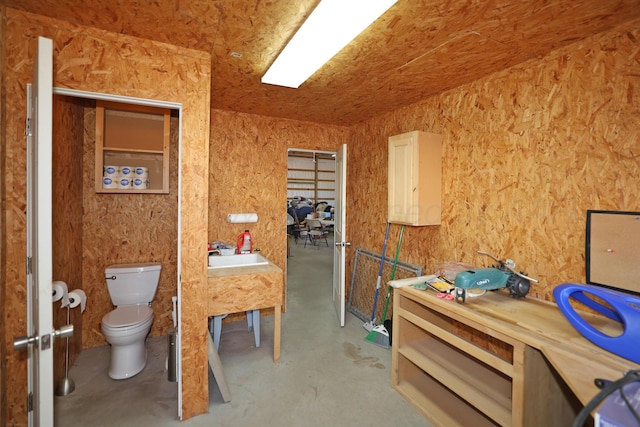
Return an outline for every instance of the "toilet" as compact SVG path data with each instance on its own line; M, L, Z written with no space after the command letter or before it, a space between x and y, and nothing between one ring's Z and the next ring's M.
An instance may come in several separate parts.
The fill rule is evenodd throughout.
M142 371L146 364L147 355L145 341L153 322L153 311L149 305L155 296L158 285L161 268L161 263L135 263L133 264L117 264L109 266L105 269L105 276L110 297L115 309L108 313L102 318L101 327L105 339L111 346L110 364L108 374L113 379L124 379L132 377Z

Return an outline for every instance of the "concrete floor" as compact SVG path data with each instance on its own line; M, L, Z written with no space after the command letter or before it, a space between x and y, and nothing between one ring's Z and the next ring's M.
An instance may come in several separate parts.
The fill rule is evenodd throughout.
M364 341L367 334L359 319L348 313L345 328L340 328L331 298L333 254L331 245L315 247L292 243L292 255L288 260L288 308L282 319L281 363L275 365L272 360L273 316L261 318L261 347L256 349L252 334L246 331L246 322L223 323L219 353L232 396L230 403L224 403L212 374L209 369L209 413L179 422L177 415L177 383L168 382L165 367L167 337L148 338L147 345L149 354L146 368L134 378L119 381L111 380L107 375L109 346L84 350L70 370L69 376L77 386L73 394L55 399L55 425L61 427L86 426L218 426L222 427L281 426L431 426L427 420L390 387L390 369L391 351ZM346 281L350 283L350 272Z

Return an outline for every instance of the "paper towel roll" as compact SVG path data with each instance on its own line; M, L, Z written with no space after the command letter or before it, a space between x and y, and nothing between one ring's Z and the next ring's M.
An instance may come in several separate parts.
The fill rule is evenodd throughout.
M258 220L258 215L255 213L242 213L238 214L228 214L228 222L231 223L256 223Z
M81 289L77 289L72 291L68 293L70 303L69 305L71 309L79 306L81 307L81 312L84 312L86 305L86 296L85 292Z
M63 308L70 304L68 293L68 288L66 283L62 281L54 281L52 284L52 302L56 302L62 300L61 305L62 309Z

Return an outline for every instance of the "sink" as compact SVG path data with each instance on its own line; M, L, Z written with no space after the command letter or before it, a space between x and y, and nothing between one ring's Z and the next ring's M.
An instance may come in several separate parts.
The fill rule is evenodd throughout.
M224 256L209 256L209 269L215 269L239 267L246 267L260 265L265 265L269 263L267 259L261 255L256 253L250 254L239 254Z

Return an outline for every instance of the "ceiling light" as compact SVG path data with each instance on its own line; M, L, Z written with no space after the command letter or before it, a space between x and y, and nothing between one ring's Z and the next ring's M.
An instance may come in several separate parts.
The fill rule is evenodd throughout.
M387 11L398 0L322 0L286 46L262 78L263 83L288 87L297 88L358 35L379 17Z

